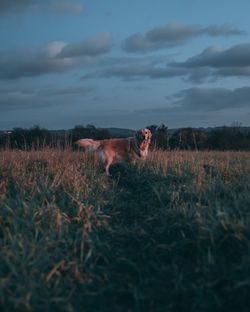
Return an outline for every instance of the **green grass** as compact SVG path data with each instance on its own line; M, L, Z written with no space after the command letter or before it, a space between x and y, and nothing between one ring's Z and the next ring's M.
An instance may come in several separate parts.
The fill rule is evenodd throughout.
M0 305L1 311L133 311L248 311L250 300L250 168L249 153L211 152L153 152L147 161L128 165L116 165L111 168L112 178L105 177L94 156L67 150L45 150L28 152L14 151L0 151Z

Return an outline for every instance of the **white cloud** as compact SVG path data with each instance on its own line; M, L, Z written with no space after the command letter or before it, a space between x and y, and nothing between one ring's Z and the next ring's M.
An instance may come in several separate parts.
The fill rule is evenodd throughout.
M105 32L101 33L100 33L93 37L78 43L67 44L62 50L60 56L63 57L69 57L90 56L94 56L108 52L111 49L112 41L110 33Z
M54 57L61 53L61 52L63 49L67 44L65 42L59 41L52 41L54 42L50 42L45 48L45 51L49 57Z

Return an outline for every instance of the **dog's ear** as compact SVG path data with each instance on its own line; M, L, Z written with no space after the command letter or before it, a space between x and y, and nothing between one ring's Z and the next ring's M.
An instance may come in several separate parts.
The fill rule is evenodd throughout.
M144 139L145 138L143 130L145 129L140 129L142 130L138 130L135 134L136 139L138 142L142 142Z
M148 140L151 140L152 136L152 135L151 131L147 128L146 127L147 132L147 136Z

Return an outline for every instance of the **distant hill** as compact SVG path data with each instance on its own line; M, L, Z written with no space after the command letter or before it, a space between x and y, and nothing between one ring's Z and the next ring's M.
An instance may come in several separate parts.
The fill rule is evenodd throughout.
M107 130L110 134L111 137L117 138L128 137L133 135L135 131L136 130L121 128L110 127L112 128L95 128L98 130ZM60 129L61 130L50 130L51 133L56 135L63 136L66 134L67 134L71 133L73 129L64 130Z
M101 129L109 131L109 132L112 138L113 137L127 137L132 136L135 132L136 131L131 129L117 128L99 128Z
M232 126L220 126L216 127L184 127L168 129L168 130L170 134L171 135L181 129L189 128L193 128L194 130L198 130L203 131L208 133L213 131L215 130L219 130L227 128L230 129L235 128ZM239 128L242 133L250 133L250 127L245 127L239 126L241 127L236 127L238 130Z
M135 130L122 128L101 128L99 129L108 130L112 138L113 137L128 137L134 134L135 132ZM177 131L181 129L190 128L192 128L196 130L200 130L208 133L214 130L218 130L226 128L235 128L231 126L221 126L219 127L188 127L176 128L168 129L168 130L170 134L171 135ZM238 130L239 128L242 133L250 133L250 127L244 127L240 126L242 127L236 127Z

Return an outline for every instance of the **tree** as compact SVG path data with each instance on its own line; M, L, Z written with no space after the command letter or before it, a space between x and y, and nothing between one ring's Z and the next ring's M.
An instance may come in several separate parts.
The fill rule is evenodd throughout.
M104 129L100 129L94 128L96 127L92 125L88 125L85 127L81 125L76 125L72 130L71 135L72 133L72 141L74 142L80 139L87 138L96 139L94 140L106 139L110 138L110 134L109 134L108 130Z
M39 126L35 126L29 129L23 128L14 128L8 136L9 144L11 148L26 149L36 148L41 148L48 145L50 143L51 139L51 135L48 129L40 128Z
M178 130L171 136L169 143L172 150L173 149L178 149L197 150L201 150L207 148L207 133L203 131L198 129L188 128L182 128Z
M215 129L210 132L208 139L208 144L209 148L219 150L250 150L250 132L248 131L244 131L244 128L233 126L235 127L224 127Z
M164 150L169 148L169 134L168 127L163 124L159 125L161 126L153 125L146 127L151 131L152 135L152 139L151 148L154 149L154 148L158 149L162 149Z

